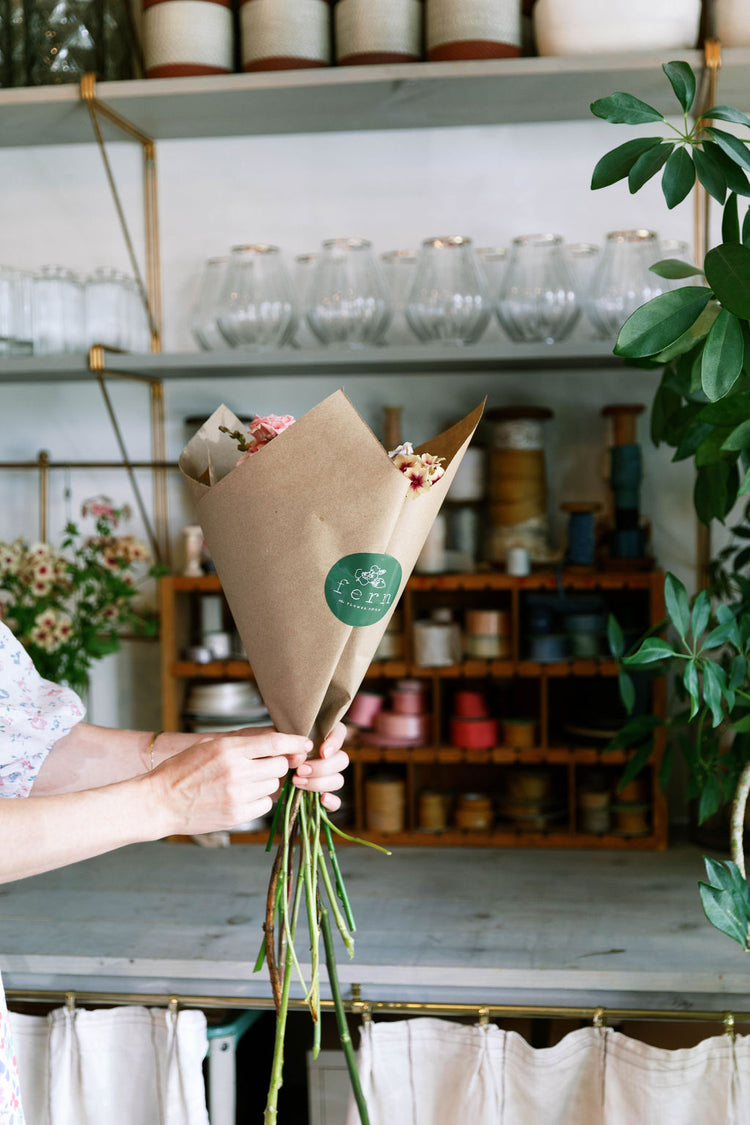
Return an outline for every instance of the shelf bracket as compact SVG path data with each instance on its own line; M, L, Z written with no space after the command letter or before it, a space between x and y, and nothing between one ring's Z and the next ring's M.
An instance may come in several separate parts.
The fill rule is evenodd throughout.
M97 98L96 74L87 72L81 79L80 96L87 106L130 261L133 272L149 322L151 352L161 352L161 269L160 265L156 152L154 141L121 115ZM104 141L100 118L106 119L127 136L141 145L143 156L143 184L146 278L144 282Z
M113 349L97 344L90 347L88 359L90 369L95 374L122 458L122 463L128 475L139 512L143 521L155 561L169 564L168 509L164 400L164 390L162 381L156 377L107 367L106 352L116 353L118 349ZM106 381L107 376L139 382L148 386L150 395L151 436L152 440L153 524L149 516L134 469L134 464L129 455Z

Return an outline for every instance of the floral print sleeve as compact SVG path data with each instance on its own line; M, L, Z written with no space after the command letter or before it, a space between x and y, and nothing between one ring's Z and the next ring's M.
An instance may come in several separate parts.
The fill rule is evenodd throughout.
M36 776L52 746L83 718L85 709L78 695L71 690L43 679L36 670L29 656L7 627L0 620L0 797L28 797Z

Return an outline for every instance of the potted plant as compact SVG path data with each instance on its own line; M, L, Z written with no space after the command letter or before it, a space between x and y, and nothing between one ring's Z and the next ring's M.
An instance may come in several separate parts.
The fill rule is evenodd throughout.
M134 603L137 593L136 577L150 559L146 546L132 535L115 534L121 519L129 514L126 508L117 509L104 496L85 502L81 515L94 521L93 534L84 533L73 523L68 521L59 549L43 541L31 544L19 538L9 543L0 542L0 616L25 647L41 675L85 694L94 662L119 649L121 632L125 627L146 636L156 632L156 617L139 612Z
M700 184L722 208L721 241L706 252L702 266L669 258L651 267L660 276L685 283L642 304L622 325L614 352L639 365L663 369L651 412L651 439L674 448L674 460L692 459L696 469L694 504L698 518L709 526L714 519L724 523L740 499L750 496L750 209L741 214L739 200L750 197L750 153L743 133L750 128L750 117L735 108L718 104L691 118L697 91L696 76L687 62L675 61L662 66L683 114L681 127L668 122L659 110L628 93L616 93L592 103L592 113L610 122L652 126L651 135L629 140L603 156L594 169L591 188L598 189L626 178L633 193L659 173L667 207L677 206ZM711 562L712 593L703 590L691 601L682 582L669 573L666 577L667 640L656 629L627 654L618 624L610 620L609 644L621 667L620 686L624 705L632 714L634 693L631 670L648 665L674 677L677 708L666 720L648 714L632 718L611 745L636 747L620 785L642 770L654 750L654 732L663 721L674 730L660 768L662 785L668 779L675 747L684 754L689 774L689 795L697 798L701 821L715 813L723 801L732 801L730 862L705 859L709 882L700 884L702 906L710 922L749 951L750 891L746 878L743 850L744 813L750 787L750 582L742 572L750 560L750 507L732 529L735 541Z

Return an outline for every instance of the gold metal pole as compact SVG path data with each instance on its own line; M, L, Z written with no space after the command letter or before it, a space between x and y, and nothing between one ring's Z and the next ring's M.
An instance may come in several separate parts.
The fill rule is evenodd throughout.
M346 1010L365 1019L380 1014L399 1014L407 1016L442 1016L454 1018L472 1018L486 1022L491 1019L551 1018L591 1021L595 1026L603 1026L609 1021L635 1020L662 1022L721 1024L728 1033L738 1024L750 1023L750 1012L632 1008L620 1008L531 1005L409 1002L401 1001L374 1001L352 999L343 1001ZM78 1005L109 1005L132 1004L176 1008L274 1010L274 1002L271 996L255 997L126 992L17 989L8 988L6 992L7 1000L17 1003L63 1003L71 1007ZM289 999L292 1010L305 1010L309 1007L303 999ZM321 1008L325 1011L334 1011L333 1000L321 1000ZM356 994L356 986L352 984L352 992Z
M39 516L40 538L41 542L47 542L48 530L49 490L49 453L43 450L39 452L37 464L39 471Z

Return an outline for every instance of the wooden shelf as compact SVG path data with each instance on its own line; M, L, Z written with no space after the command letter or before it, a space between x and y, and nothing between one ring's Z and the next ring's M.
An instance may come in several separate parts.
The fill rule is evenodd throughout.
M668 86L659 66L674 57L675 51L647 51L561 58L534 58L402 64L100 83L96 91L100 99L155 140L468 126L590 119L590 102L611 92L624 89L651 103L670 106ZM0 148L92 142L93 136L86 106L80 99L77 85L0 90ZM750 97L750 50L737 48L724 50L719 82L720 102L747 107ZM703 66L702 51L678 51L677 55L698 70ZM107 128L106 136L122 137Z
M352 762L391 764L412 764L527 765L544 764L623 765L629 755L623 750L605 751L601 748L560 746L556 747L520 749L503 746L482 750L468 750L447 746L436 747L398 748L370 746L365 743L357 746L347 745L346 750Z

